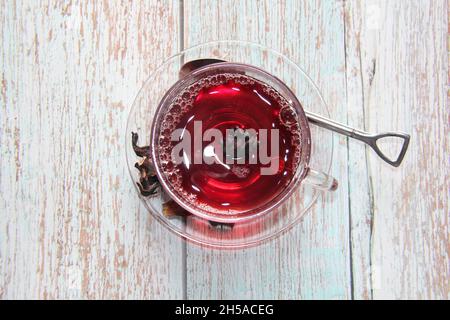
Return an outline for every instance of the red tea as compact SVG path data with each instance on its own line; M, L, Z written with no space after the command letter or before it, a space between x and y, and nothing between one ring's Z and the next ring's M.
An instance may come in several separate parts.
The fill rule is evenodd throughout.
M237 214L247 212L268 204L286 188L292 179L298 165L301 153L301 133L296 112L287 99L269 85L249 76L238 74L222 73L203 78L187 87L176 96L163 117L159 138L159 158L162 170L172 188L189 206L213 213L226 214ZM177 130L183 135L193 137L199 134L203 137L211 129L219 130L225 141L211 149L211 140L190 141L190 146L193 150L192 154L179 154L183 162L177 164L173 159L174 150L179 141L173 141L173 133ZM257 133L252 138L259 150L262 146L263 137L262 133L268 133L264 140L270 165L276 164L275 170L269 174L262 174L264 168L270 167L266 160L263 165L254 149L250 150L248 135L241 145L235 140L229 141L229 132L246 134L252 130ZM204 161L208 157L214 157L218 160L211 164L195 161L195 157ZM227 149L231 143L232 149Z

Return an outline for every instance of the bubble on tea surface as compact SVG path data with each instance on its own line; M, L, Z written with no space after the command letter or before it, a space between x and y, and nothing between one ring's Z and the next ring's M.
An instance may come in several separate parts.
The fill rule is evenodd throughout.
M263 84L262 87L262 89L264 93L268 94L268 92L270 89L268 85L267 84Z
M159 157L161 161L162 160L163 161L167 161L168 159L168 155L165 153L161 153Z
M291 136L291 144L294 146L299 146L301 142L301 137L299 133L295 132L293 132Z
M183 101L180 101L179 103L181 110L182 113L185 113L187 109L187 103Z
M174 128L175 130L175 126L174 123L170 121L171 122L167 121L164 121L162 126L164 129L165 130L170 130L168 131L172 132ZM162 138L167 138L167 140L170 140L171 138L170 136L166 137L167 136L162 136Z
M216 75L212 76L211 75L210 79L209 79L211 83L216 83L218 79Z
M298 163L299 159L300 161L301 155L301 150L298 148L297 148L294 153L294 156Z
M285 106L280 110L279 117L281 123L287 126L294 124L299 121L298 120L298 118L296 110L293 107L289 106Z
M247 178L250 173L250 168L249 168L245 166L234 165L233 167L232 165L231 171L235 176L241 179Z
M179 178L177 174L175 173L169 173L168 175L168 179L171 184L173 185L177 185L179 181Z
M184 101L185 101L189 100L191 96L189 92L190 91L186 91L184 92L183 92L182 96L181 96L183 100Z
M185 104L183 109L183 113L185 113L192 109L193 105L191 104Z
M161 135L165 138L171 139L170 138L171 134L171 130L167 128L165 129L163 129L161 133Z
M173 115L173 121L175 127L175 124L179 123L179 122L181 118L180 114L175 114L177 115Z
M165 118L165 122L166 121L170 124L172 121L173 123L173 116L171 114L167 114Z
M244 85L248 84L247 77L241 76L239 76L234 80L240 84Z
M188 89L189 94L190 92L190 97L196 93L196 88L194 84L192 87L191 85Z
M165 170L169 172L172 172L174 168L174 165L172 161L168 161L165 165Z
M290 131L293 132L300 132L301 128L299 123L297 122L293 124L290 127Z
M168 146L170 141L169 140L168 138L164 137L160 137L159 142L160 142L160 146L163 147L164 147Z
M172 106L170 110L170 113L175 114L177 114L181 112L181 106L179 104L176 104L172 105Z
M183 192L183 196L190 202L191 202L191 203L196 201L197 197L198 196L194 194L189 192Z

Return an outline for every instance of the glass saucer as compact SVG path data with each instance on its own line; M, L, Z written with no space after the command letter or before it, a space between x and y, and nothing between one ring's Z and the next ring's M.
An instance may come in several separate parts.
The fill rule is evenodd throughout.
M328 109L317 87L304 71L288 58L273 50L257 44L240 41L216 41L195 46L178 53L167 60L151 74L137 95L129 113L125 135L126 160L132 181L136 188L137 193L152 216L171 231L189 241L201 245L218 248L242 248L257 245L276 237L296 224L314 204L322 192L303 182L281 206L267 214L256 218L232 225L217 224L193 215L168 217L163 214L163 202L166 198L159 192L153 196L146 197L142 196L136 184L139 180L139 173L134 164L140 160L136 155L131 144L132 131L139 134L139 146L150 145L151 135L151 126L156 109L163 96L178 80L179 71L185 62L205 58L211 58L234 62L249 64L260 68L275 76L285 83L293 92L306 110L329 118ZM333 154L333 132L311 125L311 138L312 146L310 166L325 173L329 173Z

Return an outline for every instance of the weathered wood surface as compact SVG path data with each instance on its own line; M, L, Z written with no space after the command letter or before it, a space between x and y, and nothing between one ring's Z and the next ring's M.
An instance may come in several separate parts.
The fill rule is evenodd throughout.
M373 196L372 286L374 298L450 298L450 231L449 227L450 203L450 112L447 99L448 71L447 36L447 1L395 1L391 3L382 2L377 5L382 19L376 27L372 44L361 44L376 63L376 72L371 82L369 76L365 83L366 125L372 131L385 131L393 128L411 133L412 141L408 155L403 165L396 170L377 160L373 153L369 154L369 176L372 181Z
M0 298L324 298L328 299L415 298L450 298L450 261L449 216L450 176L449 153L450 111L448 106L447 1L410 0L372 1L208 1L120 2L96 1L67 2L3 1L0 6L1 59L0 130ZM147 214L137 198L126 171L123 150L126 115L140 86L153 68L181 48L216 39L241 39L262 43L284 53L300 64L320 87L334 119L372 131L399 130L411 133L411 147L403 165L396 169L386 165L360 143L340 137L335 138L335 160L331 173L340 180L340 189L319 202L302 223L280 238L262 246L239 251L217 251L186 244L169 233Z
M298 298L351 299L349 257L349 228L347 185L347 139L335 137L335 162L332 173L344 187L320 201L298 226L277 240L256 248L234 252L220 252L187 246L187 296L194 298L221 298L228 299L236 297L253 298ZM333 102L330 111L334 118L346 122L345 79L345 61L343 3L334 1L305 1L280 3L275 1L255 2L243 1L239 2L225 1L221 3L210 1L185 1L185 45L189 46L216 39L240 39L262 43L287 55L297 62L316 80L326 100Z
M433 298L450 299L450 251L449 226L450 204L448 200L450 191L449 142L450 122L446 88L448 67L447 56L447 1L347 1L346 7L347 96L348 122L373 132L396 130L411 133L411 145L403 164L398 168L393 168L379 160L373 151L367 149L364 154L358 144L349 143L350 182L349 186L352 239L352 271L355 297L380 299Z
M1 120L0 281L0 298L182 298L182 242L149 217L136 195L125 165L124 136L127 112L140 86L158 62L178 51L179 19L179 3L135 2L83 1L79 2L45 1L2 1L0 5L1 60Z

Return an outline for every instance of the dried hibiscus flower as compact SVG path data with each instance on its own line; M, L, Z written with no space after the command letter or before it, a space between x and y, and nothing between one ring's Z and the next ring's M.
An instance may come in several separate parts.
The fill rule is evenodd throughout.
M189 214L185 209L180 206L166 195L163 189L162 189L158 180L154 166L151 160L150 146L146 146L142 147L137 145L138 141L138 134L133 132L132 133L132 147L137 156L142 158L141 160L135 163L135 168L137 168L139 172L139 182L136 183L142 196L147 197L157 195L159 190L162 196L163 202L162 207L163 207L162 211L164 215L168 217L175 216L185 216Z
M135 163L135 167L140 173L139 182L136 183L142 196L147 197L157 195L159 190L161 194L161 198L163 199L162 210L163 214L167 217L180 216L184 217L191 214L179 205L167 195L161 187L157 177L155 168L151 160L150 146L146 146L142 147L137 145L138 141L138 134L132 131L132 146L135 153L139 157L143 159ZM224 231L232 229L234 224L230 223L221 223L212 221L208 221L209 223L214 229Z

